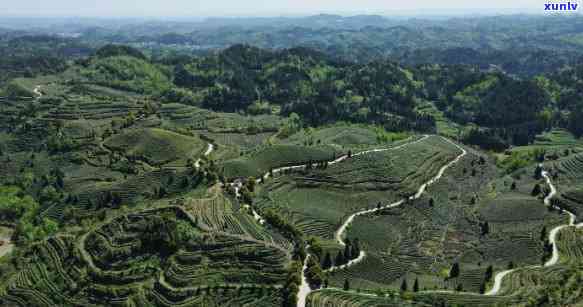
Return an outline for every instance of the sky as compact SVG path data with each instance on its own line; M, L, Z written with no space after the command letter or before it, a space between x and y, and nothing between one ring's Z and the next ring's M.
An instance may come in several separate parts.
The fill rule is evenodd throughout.
M112 16L127 17L131 16L146 17L163 16L192 17L225 16L264 16L305 15L322 13L357 14L388 14L398 12L407 14L442 13L456 13L469 12L473 13L488 12L492 13L509 11L516 12L533 12L542 11L546 0L373 0L0 0L0 15L37 16Z

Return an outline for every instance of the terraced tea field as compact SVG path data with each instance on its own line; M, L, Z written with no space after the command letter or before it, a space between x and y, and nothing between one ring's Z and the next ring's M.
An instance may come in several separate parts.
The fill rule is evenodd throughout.
M145 160L148 164L155 165L161 165L178 160L186 162L187 159L195 159L202 155L206 147L206 143L199 138L181 135L176 133L160 129L141 129L137 130L132 130L113 136L105 141L104 145L112 150L121 152L125 155L135 157Z
M282 123L282 119L278 116L272 115L263 115L250 117L241 115L234 113L223 113L215 112L193 106L177 103L169 103L161 106L158 114L164 123L171 126L184 127L190 127L196 130L204 130L210 133L235 133L260 132L277 132Z
M583 153L575 153L552 162L547 163L554 181L557 183L559 194L556 204L563 208L568 210L576 215L579 220L583 219L583 194L581 188L583 184Z
M310 133L306 131L299 132L281 141L290 144L305 145L310 143L319 144L327 144L339 147L340 148L354 148L356 151L358 147L364 147L378 145L377 133L370 127L348 126L339 125L326 128L322 128ZM396 140L386 140L391 142Z
M221 222L230 220L226 202L221 206L211 209L216 219L212 220L199 215L195 218L178 207L159 208L120 216L106 222L77 238L69 236L52 238L35 246L24 256L34 259L11 278L6 288L2 290L0 298L4 304L20 304L27 302L36 305L91 305L95 302L108 302L112 304L142 304L148 302L164 306L173 306L187 304L252 304L257 303L261 306L275 306L281 303L281 291L289 262L289 251L283 246L277 245L269 234L252 220L248 220L246 225L238 228L245 233L250 233L252 228L258 233L263 232L263 238L270 238L269 242L236 232L230 234ZM218 218L225 209L226 218Z
M543 253L543 243L538 237L543 226L549 229L565 220L558 214L547 210L541 200L532 197L526 189L532 186L534 180L526 178L514 184L519 187L513 190L502 182L498 185L489 186L497 175L495 167L485 160L481 163L478 155L474 153L461 159L459 163L446 171L444 178L430 186L423 197L395 208L383 210L382 213L358 216L348 231L347 238L357 238L367 253L368 259L347 269L336 272L332 275L331 284L341 288L344 279L350 279L354 287L370 288L383 287L399 287L405 279L410 285L415 279L419 280L420 289L454 289L460 286L467 291L478 292L484 283L485 270L491 265L495 270L506 267L511 261L516 266L534 264L540 264ZM449 270L453 263L459 263L460 273L454 278L444 278Z
M309 162L328 161L340 156L344 153L338 152L334 147L328 146L307 146L285 145L274 145L258 148L252 153L243 157L226 161L222 164L225 174L228 178L249 177L253 176L257 178L275 168L301 164Z
M481 94L475 97L449 91L460 81L437 88L431 71L419 68L422 75L415 76L412 69L391 64L396 74L383 76L374 65L358 64L358 73L342 68L341 61L325 62L318 53L303 55L306 49L260 52L247 45L185 61L179 53L154 51L149 55L118 45L105 47L91 57L69 60L61 72L51 76L15 79L0 92L0 186L10 187L0 197L0 306L211 306L293 307L374 306L577 306L582 304L583 223L583 143L567 130L548 127L560 122L560 126L572 125L576 107L561 110L566 89L549 87L543 91L557 100L534 113L536 123L497 127L482 126ZM482 142L501 147L497 153L470 146ZM454 121L450 117L458 107L469 108ZM551 113L552 123L535 124ZM450 100L464 100L461 106L448 105ZM503 81L501 73L485 82ZM531 85L555 81L541 79ZM368 69L374 74L361 76ZM259 73L265 69L269 79Z
M281 176L269 180L259 196L257 203L261 208L276 208L288 215L304 233L330 239L335 230L348 214L363 208L375 208L379 202L385 204L392 202L404 195L413 193L413 186L427 180L438 172L439 168L455 157L457 148L435 136L415 142L406 143L399 149L362 154L336 164L330 165L325 169L315 169L305 174L301 173ZM403 164L412 165L406 171L398 168Z
M328 290L324 289L313 293L309 298L306 305L308 307L331 307L340 306L345 307L384 306L388 307L407 306L430 306L425 304L410 302L396 298L382 297L372 293L366 294L357 294L352 292L337 290Z

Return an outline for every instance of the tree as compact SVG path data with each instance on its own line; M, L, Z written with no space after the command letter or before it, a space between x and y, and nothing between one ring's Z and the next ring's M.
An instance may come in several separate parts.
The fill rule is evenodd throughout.
M53 220L46 217L42 219L41 229L43 234L44 232L44 236L40 236L36 238L44 238L45 236L49 236L56 233L57 232L59 228L59 224Z
M486 289L486 285L485 283L481 283L480 285L479 292L480 294L484 294Z
M548 236L546 226L542 226L544 227L542 228L540 236L540 240L544 242L545 241L549 238L547 238Z
M62 190L64 187L64 178L60 176L57 176L55 180L55 185L57 189Z
M569 128L572 133L577 137L579 137L583 136L583 103L579 101L578 105L573 107L569 117Z
M313 255L319 259L322 259L323 251L323 249L321 243L319 239L315 237L311 237L313 238L310 238L309 243L310 249Z
M352 243L352 247L351 252L352 259L358 258L360 255L360 250L359 239L357 238L355 238Z
M280 132L280 136L282 137L286 137L291 135L297 132L301 129L302 125L302 122L298 114L292 112Z
M543 252L542 261L543 265L550 257L552 257L553 250L553 246L548 239L545 239L543 242Z
M345 246L344 253L344 258L346 262L348 262L352 259L351 248L351 244L350 240L347 239Z
M403 279L401 285L400 289L401 289L402 292L406 292L408 290L408 286L407 281L406 279Z
M319 263L316 257L309 257L305 273L307 279L310 285L313 289L316 289L320 287L323 281L323 273Z
M345 279L344 282L343 288L345 291L349 291L350 289L350 284L348 279Z
M157 190L158 194L157 192L158 199L159 197L160 199L166 196L167 194L166 188L162 186Z
M335 258L334 265L337 266L343 265L345 262L344 256L342 251L338 251L338 252Z
M453 264L451 269L450 272L450 276L448 277L453 278L458 277L460 273L460 269L459 262L458 264L457 262Z
M535 167L534 177L536 180L540 180L542 177L543 172L543 168L539 165L537 165L536 169Z
M489 265L487 269L486 268L485 276L485 280L486 282L490 281L493 275L493 269L492 265Z
M60 195L56 189L52 186L47 186L41 191L40 196L40 201L44 203L54 203L60 201Z
M487 221L481 224L481 235L484 236L488 234L489 232L489 224Z
M413 292L418 292L419 290L419 285L418 278L415 278L414 284L413 287Z
M327 252L324 258L323 264L322 267L325 271L326 270L332 267L332 261L331 256L329 252Z
M540 184L536 183L531 193L531 195L536 197L537 196L541 194L542 190Z
M510 189L512 190L516 190L517 186L516 182L512 182Z
M246 186L248 190L252 193L256 192L255 191L256 179L253 177L249 177L246 182Z

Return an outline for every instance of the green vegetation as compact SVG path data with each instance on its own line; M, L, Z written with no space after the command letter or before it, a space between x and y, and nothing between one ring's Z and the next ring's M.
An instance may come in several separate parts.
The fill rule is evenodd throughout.
M476 154L470 154L445 173L444 177L429 188L422 198L379 213L356 217L347 234L347 238L359 238L360 244L368 254L364 261L349 268L333 273L330 278L330 287L341 288L344 279L349 279L354 289L401 289L406 282L408 291L412 291L417 279L419 294L426 290L450 290L461 289L479 294L481 286L489 283L488 270L504 270L511 261L518 267L542 263L545 252L545 242L540 239L540 230L546 226L548 230L566 220L556 212L549 212L540 199L531 196L532 187L537 181L533 178L534 168L522 171L521 178L505 177L501 179L492 159ZM510 186L516 181L514 189Z
M160 93L168 88L170 84L168 78L158 67L138 58L127 56L112 56L93 60L85 67L81 71L81 75L90 82L100 85L111 87L117 89L131 91L139 93L153 94Z
M194 304L211 301L221 305L252 300L261 301L264 306L273 306L281 302L280 293L287 263L285 249L276 245L233 234L205 230L205 226L178 208L169 207L120 216L104 223L76 239L69 236L52 238L32 247L18 261L22 270L10 279L1 299L7 303L37 302L34 304L86 304L92 301L120 302L131 303L150 302L163 305L183 303Z
M131 130L112 136L105 141L104 145L116 151L121 151L124 155L143 160L153 165L160 165L181 159L182 160L192 159L201 156L206 149L206 144L197 137L187 136L160 129L141 129L137 130Z
M331 165L324 169L316 167L310 171L301 171L267 180L267 186L258 194L257 205L263 208L276 208L286 213L305 234L324 238L330 238L343 219L349 214L361 208L375 207L378 203L387 204L404 196L412 194L420 184L436 174L439 168L458 154L457 149L450 144L437 137L431 137L426 140L397 149L361 155L337 164ZM417 153L412 160L412 152ZM406 165L410 168L401 168Z
M223 164L225 175L230 178L237 177L260 177L264 174L275 168L312 162L325 161L331 160L342 155L342 153L337 153L333 147L327 146L313 146L309 147L305 146L285 145L274 145L258 149L255 152L240 158L226 161Z
M40 240L57 232L59 227L58 223L50 219L46 218L38 219L39 207L38 203L31 196L24 196L20 188L11 186L0 186L0 216L2 220L16 224L16 237L29 242Z
M316 290L307 297L307 306L581 306L582 230L567 226L557 233L558 264L543 268L554 252L549 236L555 227L569 223L565 210L575 215L577 224L583 219L583 122L581 86L583 74L576 30L582 26L577 18L500 17L402 23L372 16L344 17L326 15L302 18L231 21L217 19L205 27L186 21L164 27L162 21L150 25L106 24L96 28L68 24L66 31L55 25L39 36L40 27L21 32L0 28L0 306L297 306L301 287ZM505 277L499 296L485 296L500 270L517 269ZM558 190L547 207L544 199L551 193L546 173ZM54 32L62 36L75 33L70 39L43 34Z

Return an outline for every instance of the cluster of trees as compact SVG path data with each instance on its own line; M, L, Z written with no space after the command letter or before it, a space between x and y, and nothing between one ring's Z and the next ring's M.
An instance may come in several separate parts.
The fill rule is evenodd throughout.
M320 288L324 281L324 273L320 265L319 260L316 256L309 256L307 264L306 269L304 273L309 283L311 288L316 289Z
M410 290L409 289L408 283L406 277L404 280L403 278L400 288L401 292L405 292ZM419 283L418 278L415 278L413 286L411 290L414 292L418 292L420 288L419 287Z
M575 263L570 265L566 265L564 269L554 274L547 274L542 276L544 283L544 287L534 287L533 292L528 299L528 306L558 306L567 305L580 302L583 300L583 293L579 292L581 282L583 279L583 273L579 265Z
M276 212L270 209L262 212L262 216L269 225L276 228L281 233L292 240L295 244L293 254L292 253L293 260L288 270L284 289L283 290L283 306L293 307L297 306L297 295L302 282L301 277L304 262L307 256L306 246L304 240L303 233L299 230L291 223ZM319 285L321 281L317 280L323 275L318 265L314 265L313 260L308 263L309 266L306 272L312 282L313 286Z
M319 125L342 120L356 122L372 122L386 125L393 130L411 130L434 131L435 121L431 116L415 111L416 92L419 87L409 71L394 63L387 61L379 61L368 64L358 64L336 61L332 58L306 48L296 48L280 51L270 51L242 45L235 45L216 55L192 59L190 62L177 64L174 70L174 84L193 93L193 96L200 96L204 107L227 112L245 111L251 114L270 113L271 106L279 106L283 115L298 114L305 123L311 125Z
M285 285L282 291L283 293L283 301L282 305L285 307L297 307L297 295L302 281L301 278L301 271L303 267L302 263L298 261L292 261L287 274L286 278Z
M411 131L434 132L436 128L434 113L422 111L420 102L430 101L451 120L466 128L462 136L467 143L479 145L488 149L502 150L512 145L525 145L533 141L535 135L552 127L565 127L578 136L583 135L582 121L583 117L582 97L583 64L553 74L521 80L499 72L485 72L470 66L425 64L410 69L388 60L374 60L367 64L343 61L308 48L295 48L277 51L261 49L244 45L236 45L212 55L155 62L136 49L119 45L108 45L96 51L93 57L77 61L79 74L93 83L151 95L164 101L198 105L218 111L243 112L254 115L276 112L291 118L282 130L284 136L298 131L299 127L321 125L338 121L361 122L377 124L390 131ZM64 150L74 145L53 136L50 143L55 151ZM28 94L13 83L13 93Z
M563 113L554 115L553 120L562 126L569 129L578 137L583 136L583 61L579 64L553 74L549 78L547 82L547 86L558 108L563 111L567 111L567 114Z
M350 261L358 258L361 252L360 245L358 238L353 239L355 240L346 239L344 249L337 252L336 256L332 260L332 255L328 251L324 257L320 257L321 261L321 265L324 270L329 269L334 266L340 266L346 264Z
M463 136L466 142L484 147L488 149L502 150L511 145L525 145L531 142L536 134L550 127L552 123L551 117L553 112L549 108L552 104L551 96L544 84L535 79L523 80L518 80L504 74L495 72L484 72L464 66L452 66L424 65L417 68L415 76L424 81L428 99L435 101L437 107L451 120L461 125L472 127Z
M304 125L320 125L341 120L355 122L376 123L391 131L435 131L435 116L418 110L420 101L432 101L448 118L464 127L471 127L462 136L466 142L495 150L502 150L512 145L526 145L533 141L537 134L552 127L564 127L579 135L583 135L583 129L580 124L583 114L579 106L583 93L578 80L583 79L582 69L577 66L557 74L520 80L500 72L485 72L470 66L425 64L414 68L407 68L386 60L378 60L365 64L340 61L307 48L296 48L275 52L238 44L214 55L181 62L174 68L174 84L194 97L200 97L194 103L216 110L231 112L242 111L251 114L269 113L276 108L284 115L297 114ZM292 125L285 130L294 130Z
M436 106L450 119L459 124L471 127L463 136L466 142L484 147L488 149L501 150L512 145L525 145L533 141L535 135L552 127L566 128L578 136L583 135L581 103L583 96L580 82L583 78L583 65L579 64L553 74L522 80L497 72L484 72L465 66L422 65L416 68L415 75L424 82L424 88L428 99L436 102Z
M307 254L305 248L305 243L303 239L303 235L301 231L296 228L292 223L273 210L269 209L262 212L262 216L266 221L270 225L274 227L279 231L285 236L291 239L296 244L293 255L295 259L303 261Z
M39 215L40 211L39 204L30 196L25 194L19 187L11 186L0 186L0 218L4 221L12 222L16 225L15 237L24 242L30 242L42 239L57 232L59 227L58 223L48 218L43 218Z
M8 36L3 35L0 39L0 70L2 73L0 76L0 87L10 80L21 77L33 77L39 75L46 75L59 73L65 70L70 66L68 62L70 59L89 55L93 49L85 44L75 40L58 38L50 36L34 36L21 34L14 38L6 39Z
M470 65L484 71L500 71L515 75L522 77L531 77L546 72L553 72L559 67L571 64L576 64L578 55L573 53L538 49L507 49L503 50L497 49L493 50L489 49L484 50L466 47L454 47L449 49L428 48L400 51L398 57L401 62L408 65L432 64L449 65Z
M127 56L134 57L139 59L146 60L147 58L142 52L134 48L128 46L122 45L117 45L109 44L102 47L95 52L95 56L99 58L103 58L119 56Z

